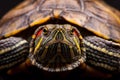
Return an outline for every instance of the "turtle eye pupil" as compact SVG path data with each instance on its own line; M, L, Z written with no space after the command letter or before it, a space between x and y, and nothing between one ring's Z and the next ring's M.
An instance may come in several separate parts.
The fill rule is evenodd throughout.
M47 35L48 33L48 29L46 28L43 29L44 35Z

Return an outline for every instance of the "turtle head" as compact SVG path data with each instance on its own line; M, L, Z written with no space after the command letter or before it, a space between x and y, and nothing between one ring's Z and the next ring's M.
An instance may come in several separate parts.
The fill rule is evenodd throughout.
M37 29L32 37L32 38L30 46L31 47L30 50L31 55L30 58L32 62L32 64L36 65L38 67L48 71L54 72L70 70L79 66L80 63L84 62L85 55L86 54L82 53L81 47L82 47L81 41L82 43L82 39L80 38L80 34L78 30L74 27L68 24L61 25L55 24L49 24L47 25L41 26Z

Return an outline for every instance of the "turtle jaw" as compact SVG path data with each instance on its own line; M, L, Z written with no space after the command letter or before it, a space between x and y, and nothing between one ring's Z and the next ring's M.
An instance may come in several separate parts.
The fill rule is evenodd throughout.
M39 52L31 56L32 64L36 66L41 69L52 72L57 72L71 70L77 67L82 63L84 62L83 54L82 56L81 54L78 50L77 52L77 48L74 47L63 43L56 43L52 44L48 46L43 47L38 51Z
M67 29L66 31L65 25L59 25L61 26L56 25L56 27L54 24L55 28L51 30L50 34L45 37L42 35L41 35L36 38L32 40L32 43L34 43L34 49L33 47L31 51L30 49L30 53L32 53L30 57L31 60L33 65L34 65L44 70L52 72L58 72L62 71L71 70L79 66L81 62L82 63L83 63L85 59L85 55L86 54L82 53L81 48L81 41L78 36L78 33L77 35L75 34L71 35ZM37 33L40 32L40 28L37 32L36 30ZM60 27L63 26L65 27ZM50 24L49 26L51 26ZM71 26L70 24L69 26Z

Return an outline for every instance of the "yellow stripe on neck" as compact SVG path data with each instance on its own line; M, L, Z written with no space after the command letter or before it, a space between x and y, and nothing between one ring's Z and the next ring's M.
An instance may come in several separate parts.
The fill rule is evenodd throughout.
M44 38L40 38L39 42L38 43L35 48L34 53L36 53L36 52L40 46L43 39Z

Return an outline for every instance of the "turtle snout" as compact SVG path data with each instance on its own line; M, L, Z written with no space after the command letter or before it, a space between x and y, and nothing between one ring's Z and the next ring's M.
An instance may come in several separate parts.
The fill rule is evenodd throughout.
M33 39L31 43L32 43L32 47L31 48L30 53L32 53L32 60L33 64L34 64L40 68L41 68L48 71L56 71L57 68L57 71L61 71L70 70L76 67L80 64L80 59L84 57L84 53L82 53L81 48L81 39L79 37L79 32L75 29L77 28L74 28L70 25L47 25L47 27L44 27L43 31L40 28L37 32L36 30L37 34L37 37ZM43 34L41 33L43 32Z

